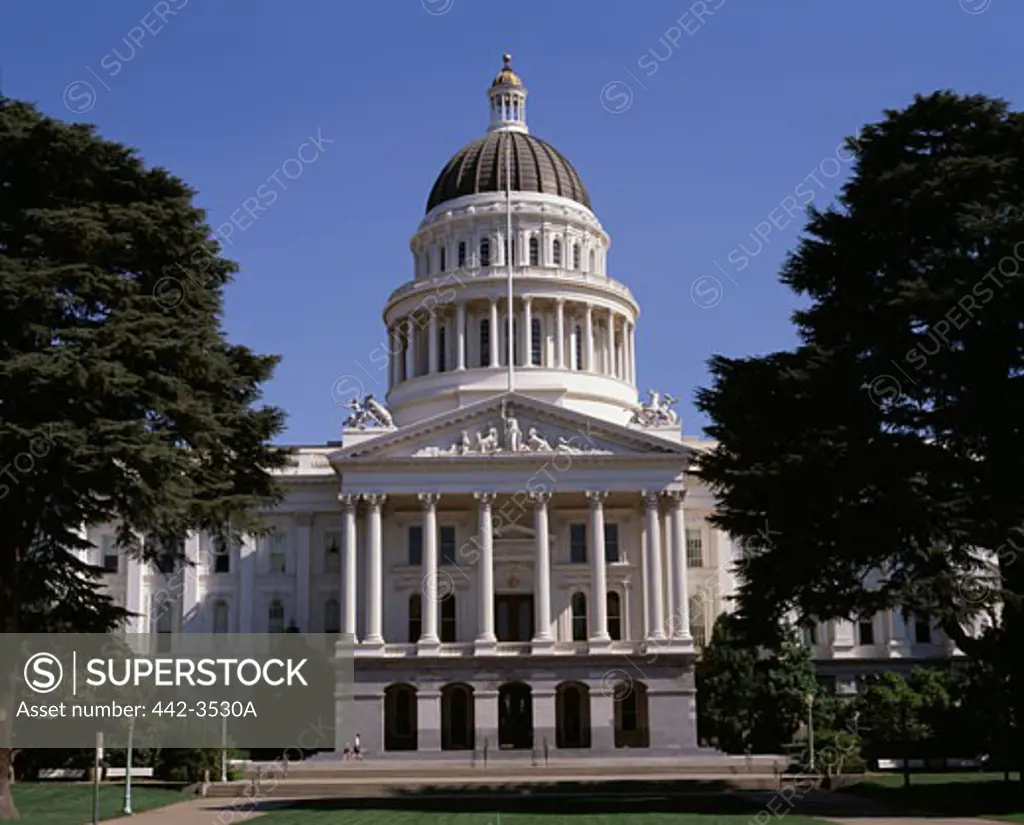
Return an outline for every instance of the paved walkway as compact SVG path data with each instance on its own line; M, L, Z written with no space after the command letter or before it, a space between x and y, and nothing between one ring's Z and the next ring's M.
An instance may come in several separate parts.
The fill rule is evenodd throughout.
M104 820L104 823L117 823L117 825L133 825L233 825L251 820L264 815L266 811L252 811L252 806L246 799L225 797L208 799L198 798L109 820Z

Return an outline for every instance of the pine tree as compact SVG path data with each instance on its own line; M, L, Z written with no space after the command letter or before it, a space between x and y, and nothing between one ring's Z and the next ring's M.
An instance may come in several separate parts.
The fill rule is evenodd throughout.
M283 427L283 413L259 404L262 384L269 379L277 359L228 342L221 327L224 289L238 268L222 256L190 188L162 168L147 168L133 149L101 139L89 125L69 125L44 116L30 105L0 96L0 526L0 633L103 630L115 627L125 614L97 590L97 573L73 554L89 546L78 530L83 525L116 522L124 552L152 560L160 546L176 547L186 531L200 529L223 535L248 529L254 505L276 501L279 493L269 472L287 462L286 453L268 443ZM7 782L12 751L0 748L0 819L17 817ZM0 674L0 709L10 709L15 674ZM0 745L10 742L10 713L0 723ZM140 547L136 535L153 537Z

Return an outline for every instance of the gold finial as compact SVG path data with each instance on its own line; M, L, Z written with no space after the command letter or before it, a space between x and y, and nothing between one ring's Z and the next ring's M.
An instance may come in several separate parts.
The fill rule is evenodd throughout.
M510 68L511 58L512 60L512 55L508 53L503 54L503 59L505 68Z

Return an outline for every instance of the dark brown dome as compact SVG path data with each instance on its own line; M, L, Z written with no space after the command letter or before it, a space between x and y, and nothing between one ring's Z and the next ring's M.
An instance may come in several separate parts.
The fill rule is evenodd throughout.
M505 191L506 141L511 140L512 191L535 192L565 197L591 208L589 195L579 175L566 158L548 143L527 133L511 131L494 131L460 149L446 165L438 177L429 195L426 211L430 211L440 204L459 197L479 193Z

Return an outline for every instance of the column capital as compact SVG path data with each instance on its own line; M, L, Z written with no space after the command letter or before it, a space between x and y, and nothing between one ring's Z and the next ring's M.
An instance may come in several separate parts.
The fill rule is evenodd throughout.
M681 504L685 499L688 491L684 489L681 490L677 489L675 490L666 490L662 492L665 498L675 504Z
M561 307L565 305L566 301L567 300L563 297L557 297L556 296L555 301L556 306Z
M379 493L362 493L361 497L372 509L379 510L385 501L387 497L385 494Z
M586 491L585 495L589 503L591 509L596 509L602 507L610 492L606 490L601 490L599 491Z
M530 499L537 507L546 506L551 501L552 493L548 491L536 491L528 494Z
M432 492L421 492L416 495L424 510L434 509L439 501L440 493Z
M525 306L530 306L533 300L534 300L534 296L530 295L524 295L520 297Z
M656 509L659 505L660 491L641 490L641 496L647 509Z
M489 506L496 499L496 493L492 492L475 491L472 496L482 505Z
M344 510L353 509L357 506L360 496L358 493L340 493L337 497L339 502Z

